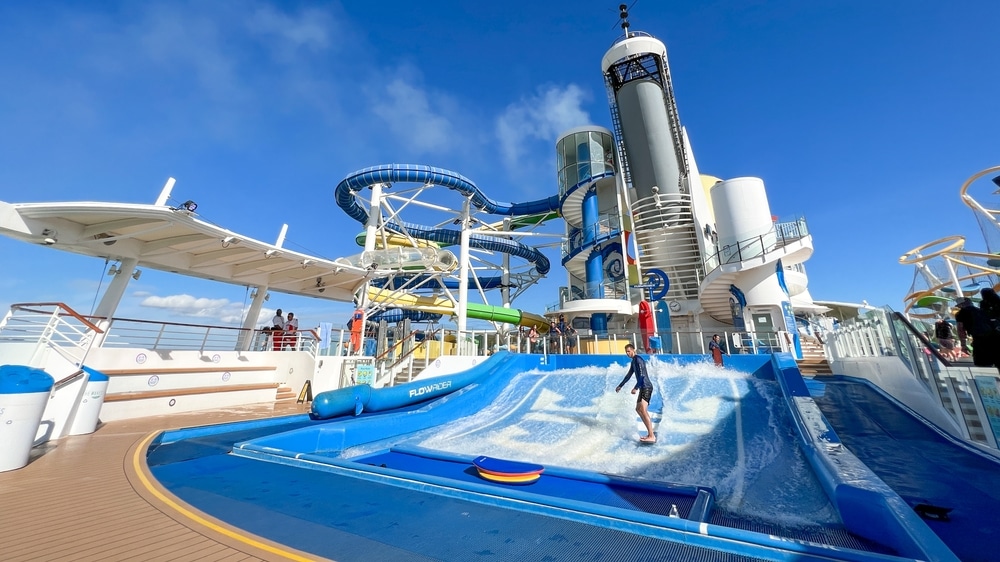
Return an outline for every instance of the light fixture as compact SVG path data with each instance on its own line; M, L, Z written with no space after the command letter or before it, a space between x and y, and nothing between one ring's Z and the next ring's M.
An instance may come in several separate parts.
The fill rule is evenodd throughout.
M94 235L94 240L102 240L104 245L111 246L117 243L117 239L113 237L110 234L103 232L98 234Z
M116 275L120 273L120 270L116 264L112 264L108 271L107 270L107 275Z
M222 247L227 248L233 244L240 244L241 240L233 236L228 236L222 239Z
M322 279L322 277L317 277L316 280L316 287L320 293L324 292L325 290L325 284Z
M142 270L137 269L135 270L134 270L131 276L133 280L139 280L142 274Z
M186 200L181 206L181 208L189 212L195 212L198 206L197 203L192 200Z
M305 269L310 265L314 263L315 263L315 261L311 259L306 259L301 262L303 270L304 269Z
M279 250L275 249L271 249L266 251L265 252L265 258L269 258L279 253Z
M49 228L46 228L40 233L43 238L42 243L45 245L54 245L57 241L57 237L56 239L58 233L54 230Z

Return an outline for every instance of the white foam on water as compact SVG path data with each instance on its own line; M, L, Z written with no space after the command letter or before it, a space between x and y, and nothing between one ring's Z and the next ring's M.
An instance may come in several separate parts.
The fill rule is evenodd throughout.
M415 434L406 443L454 453L480 455L674 483L715 487L717 506L738 514L787 525L837 523L838 517L801 452L777 383L760 380L729 368L719 369L709 362L680 365L654 357L648 363L655 387L650 409L659 442L651 446L639 445L637 439L646 432L635 411L636 396L630 393L634 379L617 394L614 390L627 370L627 364L548 371L530 371L516 375L491 405L474 414Z

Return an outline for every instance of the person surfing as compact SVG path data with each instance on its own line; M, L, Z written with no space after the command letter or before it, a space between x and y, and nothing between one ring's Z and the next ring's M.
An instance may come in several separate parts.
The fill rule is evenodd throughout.
M639 443L648 444L656 443L656 438L650 416L648 412L648 406L651 399L653 388L652 382L649 376L645 360L636 354L635 346L630 343L625 346L625 353L631 360L631 365L625 377L615 390L617 394L634 374L636 378L636 384L630 393L638 395L635 409L646 428L648 435L639 439Z

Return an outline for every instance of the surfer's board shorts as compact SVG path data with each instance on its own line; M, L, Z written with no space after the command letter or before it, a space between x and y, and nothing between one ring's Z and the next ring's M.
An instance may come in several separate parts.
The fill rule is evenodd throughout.
M640 388L638 392L637 400L637 404L644 400L648 403L650 402L652 394L652 388Z

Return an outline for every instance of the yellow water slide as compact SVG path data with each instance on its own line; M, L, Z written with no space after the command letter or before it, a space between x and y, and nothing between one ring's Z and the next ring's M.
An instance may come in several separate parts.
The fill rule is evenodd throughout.
M428 296L420 296L401 291L394 291L371 287L367 290L369 298L374 302L401 308L452 316L458 314L455 306L450 300L442 297ZM500 322L529 327L534 326L539 333L547 333L550 322L545 317L516 309L475 303L468 303L466 313L468 318L478 319L495 322Z

